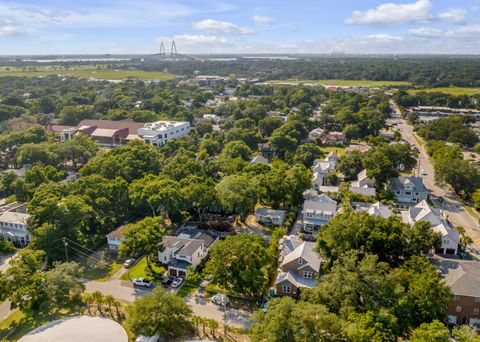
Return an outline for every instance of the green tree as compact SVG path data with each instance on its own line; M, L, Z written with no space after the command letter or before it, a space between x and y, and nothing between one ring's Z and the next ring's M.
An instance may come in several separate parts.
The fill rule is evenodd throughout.
M411 336L410 341L415 342L446 342L450 341L450 331L446 328L444 324L437 320L430 323L423 323L417 328L413 331Z
M158 217L148 217L138 222L127 225L124 229L124 238L120 247L120 256L125 257L131 257L138 254L145 255L146 257L148 267L152 270L150 258L158 253L159 246L162 242L163 238L166 233L166 228L164 227L162 218L157 216Z
M268 282L267 271L269 260L265 245L261 237L247 234L241 234L236 236L229 236L224 240L217 242L211 249L204 273L212 275L213 282L228 290L246 294L250 296L257 296L262 294Z
M231 141L224 146L222 150L221 157L222 158L229 158L234 159L239 157L246 161L249 161L251 157L251 151L249 147L242 141Z
M61 309L71 304L80 302L82 294L86 286L80 281L83 271L82 267L76 263L71 262L69 263L63 263L55 264L53 268L46 272L45 283L45 292L48 299L47 303L50 308Z
M247 175L239 174L234 174L223 178L221 182L216 187L216 194L221 204L227 212L238 213L244 215L253 208L257 201L258 197L258 187L256 182L254 179L250 179Z
M126 323L134 334L149 336L157 335L166 340L173 340L188 335L192 330L190 319L192 312L191 308L179 297L172 293L165 292L161 287L157 287L151 293L137 299L134 304L128 307L128 317Z
M321 149L321 148L314 144L308 143L299 146L296 151L294 158L294 162L302 164L307 167L311 167L315 159L323 158L325 154Z

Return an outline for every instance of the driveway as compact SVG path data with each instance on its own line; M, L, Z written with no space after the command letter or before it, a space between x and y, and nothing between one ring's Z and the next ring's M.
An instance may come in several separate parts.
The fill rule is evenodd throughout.
M443 209L445 215L452 224L456 226L461 226L465 228L467 233L473 240L476 248L480 248L480 234L479 225L476 219L471 216L465 209L463 205L456 195L436 185L434 177L434 168L425 150L414 137L413 127L407 122L400 118L400 114L397 106L392 101L391 106L394 111L394 115L400 122L397 126L400 133L403 139L415 147L419 150L418 166L414 174L421 176L427 189L429 189L432 195L437 198L443 198L443 202L434 199L434 203ZM421 170L425 171L427 175L419 175Z
M219 322L223 322L225 317L223 308L219 306L212 303L208 298L206 299L200 296L194 295L185 298L186 303L190 305L195 315L214 319ZM251 317L251 313L247 311L238 309L232 309L227 306L227 310L226 317L227 325L231 325L247 329L252 325Z

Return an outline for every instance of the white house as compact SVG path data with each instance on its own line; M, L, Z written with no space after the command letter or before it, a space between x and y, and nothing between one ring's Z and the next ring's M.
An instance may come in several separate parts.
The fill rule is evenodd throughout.
M367 176L367 170L363 169L357 176L357 181L352 181L349 187L349 190L355 193L361 194L366 196L375 197L376 193L375 188L375 181Z
M108 248L110 252L114 253L118 253L119 248L124 238L124 228L126 227L125 225L119 227L108 234L106 235L107 239Z
M379 202L375 203L370 205L360 206L355 209L358 211L365 211L369 214L373 216L379 216L385 218L389 218L392 214L390 207Z
M24 246L28 244L31 240L31 235L28 229L28 220L30 216L29 214L11 211L7 211L0 215L0 233L5 241L10 241L19 246Z
M322 160L318 160L318 159L314 161L313 170L313 174L312 187L318 191L324 184L324 177L325 175L334 171L336 167L337 163L337 156L336 152L332 151L326 158Z
M401 212L402 220L406 223L411 225L421 221L429 222L433 230L440 233L442 237L442 246L437 252L441 254L457 254L460 237L459 232L451 227L447 221L443 218L440 210L436 208L432 208L425 199L421 202L405 211Z
M325 130L324 130L321 128L317 128L308 133L310 134L308 136L308 141L315 142L321 139L325 134Z
M167 266L168 275L175 277L184 277L196 268L207 255L210 247L216 240L215 238L206 233L196 229L190 229L183 232L178 236L165 236L160 246L160 250L158 252L158 261Z

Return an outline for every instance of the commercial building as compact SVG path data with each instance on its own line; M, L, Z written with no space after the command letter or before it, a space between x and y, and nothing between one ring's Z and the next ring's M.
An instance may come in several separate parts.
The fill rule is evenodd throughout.
M185 136L189 134L190 126L189 122L167 121L158 121L150 123L140 123L129 120L112 121L110 120L83 120L75 127L57 126L53 125L48 129L59 132L63 140L69 140L76 134L82 133L92 137L99 145L107 147L114 147L119 146L133 140L141 140L148 144L159 146L165 145L171 139Z

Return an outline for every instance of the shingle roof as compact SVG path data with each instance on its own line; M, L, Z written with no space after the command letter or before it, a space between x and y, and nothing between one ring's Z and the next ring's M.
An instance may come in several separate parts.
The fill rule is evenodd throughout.
M415 190L421 192L425 192L426 190L424 186L422 178L418 177L406 177L402 176L400 177L394 178L391 180L390 187L394 189L403 189L404 185L408 183L412 184Z
M165 236L163 239L163 246L166 248L177 248L177 253L183 256L192 256L204 243L204 241L195 239L175 237L173 236Z
M306 262L303 264L308 264L312 269L318 272L320 270L322 259L319 254L315 250L316 245L314 242L310 242L304 241L292 251L285 255L281 263L281 266L287 264L292 261L301 258Z
M0 215L0 222L10 223L13 224L17 224L26 225L28 220L30 216L29 214L10 211L7 211Z
M445 284L451 287L452 291L455 295L460 295L474 297L480 297L480 263L477 261L465 260L447 259L437 256L431 258L431 262L438 267L444 280Z

